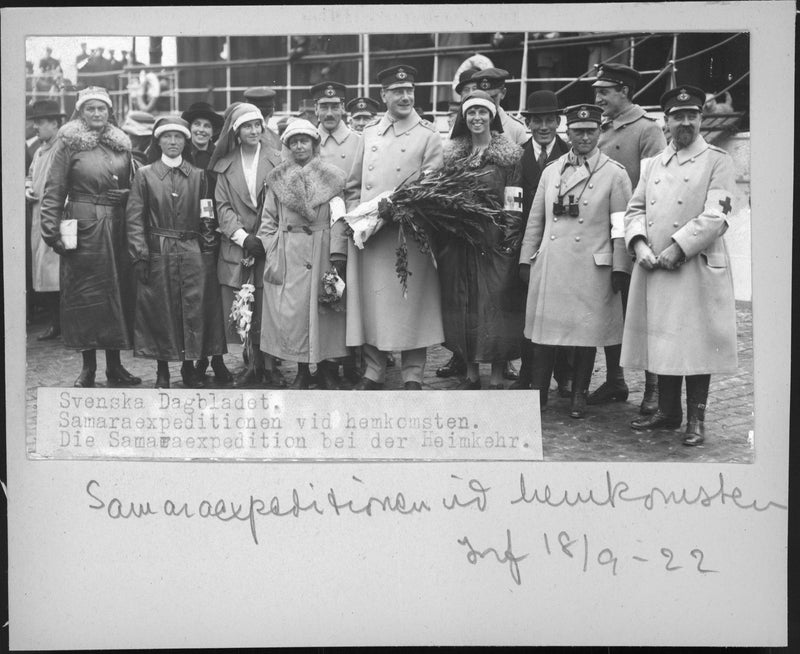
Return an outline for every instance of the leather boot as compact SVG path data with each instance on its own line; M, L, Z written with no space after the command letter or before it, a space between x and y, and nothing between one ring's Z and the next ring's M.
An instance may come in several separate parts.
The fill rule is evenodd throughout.
M291 390L305 390L309 388L311 376L310 372L309 365L305 363L298 363L298 367L297 374L295 378L288 388Z
M704 420L710 382L710 375L695 375L686 377L687 395L687 424L683 444L689 446L701 445L704 441Z
M256 350L256 357L257 365L261 365L261 376L266 386L272 388L281 389L287 387L287 383L281 372L278 368L276 358Z
M86 350L82 352L83 363L81 371L73 386L76 387L90 388L95 386L96 362L96 350Z
M195 365L195 369L196 373L199 378L203 378L204 377L209 366L209 357L203 357L197 361Z
M629 394L629 390L624 378L624 374L622 369L619 365L621 350L621 345L614 345L604 347L607 368L606 375L606 381L588 396L587 404L594 405L609 403L615 401L623 402L627 400Z
M555 347L533 343L532 354L531 379L531 388L539 390L539 394L540 408L544 408L547 404L550 381L554 365L555 355Z
M518 375L518 379L509 386L510 390L527 389L531 388L531 379L532 353L532 343L527 339L523 338L521 342L521 363Z
M596 349L592 347L575 347L573 376L574 374L573 386L571 395L570 416L577 419L584 418L587 404L587 389L590 382L595 360Z
M106 370L105 372L108 383L112 386L133 386L141 384L141 378L133 375L123 367L120 361L120 354L119 350L106 350Z
M170 388L170 377L168 363L162 360L157 360L157 375L155 384L155 388Z
M220 384L230 384L233 380L233 376L225 364L222 355L213 355L211 362L211 366L214 372L215 381ZM202 379L204 375L197 374L199 378Z
M442 378L447 378L455 376L460 376L466 374L466 365L464 361L457 353L453 353L449 361L443 366L436 370L436 376Z
M572 395L573 377L574 373L573 367L574 361L574 347L559 346L556 350L553 376L557 383L557 393L560 398L570 398Z
M349 355L343 360L342 367L343 379L348 383L354 385L360 381L361 377L357 369L356 364L355 355Z
M665 429L674 429L680 427L683 417L680 400L683 377L679 376L658 375L659 406L654 414L635 419L631 423L631 427L636 430Z
M519 374L517 370L511 361L507 361L504 368L503 375L504 379L513 381L518 380Z
M264 374L264 363L263 354L256 347L252 347L252 352L248 352L248 366L246 370L238 376L234 383L234 388L260 387ZM243 348L244 353L248 348Z
M184 361L181 367L181 375L184 388L203 388L205 385L204 381L196 375L195 367L192 361Z
M639 412L642 415L651 415L655 413L658 408L658 376L648 371L645 371L645 389Z
M325 390L339 390L341 387L337 374L338 364L330 361L321 361L317 366L317 388Z

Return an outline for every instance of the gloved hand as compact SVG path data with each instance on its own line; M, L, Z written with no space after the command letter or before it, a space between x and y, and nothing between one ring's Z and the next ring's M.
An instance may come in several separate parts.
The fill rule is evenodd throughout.
M611 285L614 293L618 293L622 291L627 291L630 283L630 276L628 273L621 271L612 271L611 278Z
M265 251L262 243L260 239L253 235L249 235L244 239L243 248L247 256L251 256L257 258L265 255Z
M346 282L346 273L347 263L346 259L331 260L331 265L341 279Z
M149 281L149 262L144 260L137 260L133 265L134 273L139 283L147 285Z
M519 274L520 278L526 286L529 284L530 270L530 265L526 264L520 264L519 269Z
M68 252L65 248L63 243L61 239L57 239L52 245L52 248L55 253L61 256L65 256Z
M129 189L110 189L105 193L109 198L113 200L118 201L122 204L126 204L130 191Z

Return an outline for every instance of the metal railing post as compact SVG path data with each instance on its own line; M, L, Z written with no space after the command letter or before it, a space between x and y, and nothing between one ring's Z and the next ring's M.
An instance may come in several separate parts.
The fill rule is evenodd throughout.
M226 68L226 109L231 103L231 49L230 36L225 36L225 49L227 53Z
M370 82L370 63L369 61L370 53L369 34L363 34L364 44L363 52L364 88L364 97L370 97L370 90L369 86Z
M291 88L292 84L292 66L290 58L291 54L291 36L287 36L287 51L286 74L287 97L286 101L287 105L287 112L292 113L292 108L291 100L292 92Z
M521 79L520 85L519 112L524 111L527 96L528 66L528 58L529 54L528 43L529 34L526 30L524 34L523 43L523 49L521 69L520 79Z
M431 99L432 106L431 110L436 113L438 100L438 82L439 56L438 52L439 42L439 33L434 33L434 45L435 51L434 51L433 74L433 83Z

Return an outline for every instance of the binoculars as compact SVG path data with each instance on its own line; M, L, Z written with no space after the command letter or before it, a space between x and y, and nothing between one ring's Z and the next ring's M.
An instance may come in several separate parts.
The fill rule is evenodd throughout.
M579 217L579 204L575 200L575 195L568 195L569 202L566 207L564 203L564 196L558 196L558 201L553 203L553 212L554 216L563 216L567 211L570 217Z

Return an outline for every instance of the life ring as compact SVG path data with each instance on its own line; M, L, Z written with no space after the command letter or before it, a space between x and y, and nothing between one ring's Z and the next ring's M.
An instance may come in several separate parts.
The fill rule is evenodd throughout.
M147 73L141 71L139 77L139 83L135 91L133 98L137 109L149 112L153 110L160 95L161 89L160 81L156 74L151 72Z

